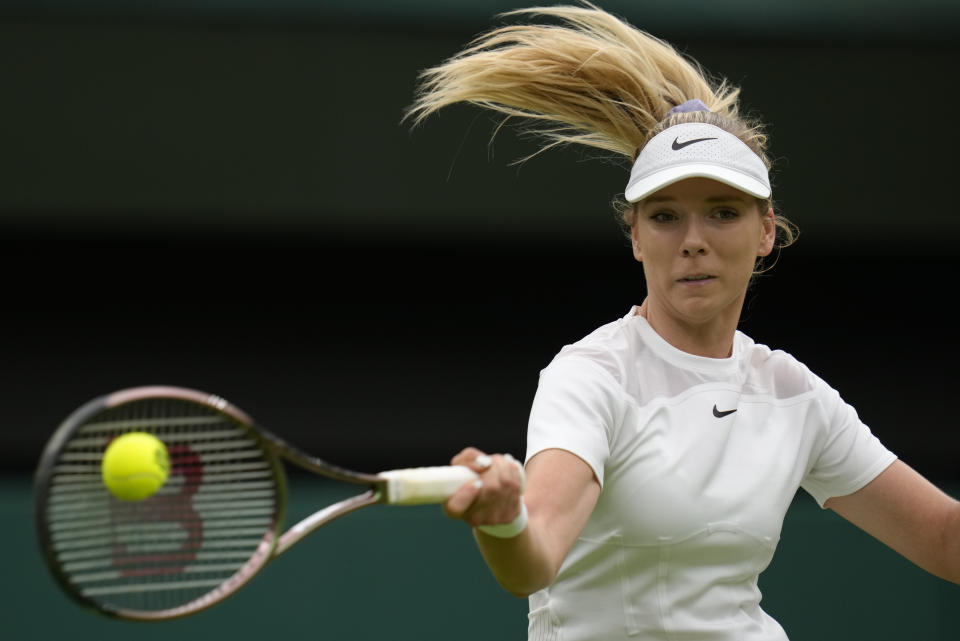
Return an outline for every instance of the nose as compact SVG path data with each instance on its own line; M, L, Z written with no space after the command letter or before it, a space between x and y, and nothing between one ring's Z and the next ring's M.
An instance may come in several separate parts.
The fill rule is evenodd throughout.
M682 255L686 257L697 255L706 255L708 246L702 232L700 221L695 217L689 217L685 227L683 240L680 247Z

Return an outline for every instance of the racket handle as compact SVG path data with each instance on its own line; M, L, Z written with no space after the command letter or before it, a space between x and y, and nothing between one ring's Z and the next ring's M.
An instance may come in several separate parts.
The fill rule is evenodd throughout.
M438 466L392 470L380 473L380 477L386 479L385 490L385 500L386 504L401 505L436 504L444 501L464 484L478 478L477 474L465 466Z

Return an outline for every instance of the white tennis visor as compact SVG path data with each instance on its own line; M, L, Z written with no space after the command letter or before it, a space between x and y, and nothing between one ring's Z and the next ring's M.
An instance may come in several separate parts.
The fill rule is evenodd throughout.
M767 169L760 157L737 137L714 125L703 123L684 123L670 127L652 138L640 152L633 166L625 192L626 201L633 203L643 199L662 188L686 178L703 177L717 180L758 198L769 198L772 192Z

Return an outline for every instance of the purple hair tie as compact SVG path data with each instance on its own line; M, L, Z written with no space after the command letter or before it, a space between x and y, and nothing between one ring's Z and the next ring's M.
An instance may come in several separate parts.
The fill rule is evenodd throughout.
M665 118L677 113L685 113L697 111L710 111L708 107L703 102L698 99L692 99L674 107L667 112Z

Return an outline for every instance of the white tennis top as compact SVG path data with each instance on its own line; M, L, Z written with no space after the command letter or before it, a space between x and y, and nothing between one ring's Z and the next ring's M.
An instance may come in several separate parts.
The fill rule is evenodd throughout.
M719 359L694 356L671 347L633 308L628 315L563 348L541 374L529 421L527 460L544 449L559 448L575 453L593 469L603 488L594 511L551 586L530 596L529 641L784 641L787 637L781 626L761 609L758 576L771 562L787 508L801 486L819 502L859 490L895 460L836 392L792 356L756 343L737 331L731 358Z

